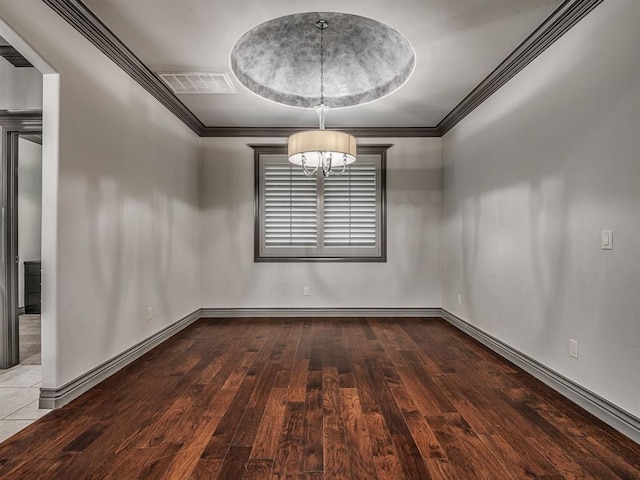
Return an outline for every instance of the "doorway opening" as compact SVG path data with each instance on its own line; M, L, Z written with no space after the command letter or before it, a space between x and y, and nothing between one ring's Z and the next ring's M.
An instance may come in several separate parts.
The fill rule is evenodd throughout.
M57 387L56 354L57 290L56 286L57 256L58 145L59 133L60 77L56 70L42 57L10 26L0 18L0 141L1 147L0 178L0 331L0 388L0 409L0 442L47 412L39 407L52 408L51 404L42 400L42 389ZM20 182L27 180L27 188L41 188L39 208L41 215L39 232L21 232L18 225L31 214L17 211L37 199L25 200L20 192ZM42 301L40 327L37 318L20 319L21 307L30 316L33 305L39 303L34 297L41 282ZM20 244L26 235L31 237L31 245L39 243L41 251L23 250ZM22 166L20 156L29 150L33 156L31 166ZM27 263L42 258L42 282L35 278L40 269ZM27 365L20 364L20 360L35 364ZM37 156L41 162L36 165Z
M42 227L42 134L20 134L18 141L18 226L18 294L19 316L18 338L19 344L19 363L23 365L41 365L41 249Z
M2 246L0 260L0 368L5 369L15 366L23 360L37 365L41 363L40 350L41 346L40 323L40 256L42 213L42 150L41 145L42 111L1 111L0 116L0 128L2 132L2 156L0 168L0 204L3 214L0 220L0 233ZM20 180L20 166L25 179ZM21 350L21 332L24 346ZM22 238L19 233L22 227Z

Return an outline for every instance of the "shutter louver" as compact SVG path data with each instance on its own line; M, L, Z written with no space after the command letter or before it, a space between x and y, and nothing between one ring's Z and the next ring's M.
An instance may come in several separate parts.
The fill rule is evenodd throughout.
M264 241L266 247L315 247L317 243L317 199L318 195L316 177L306 177L301 168L289 164L277 163L266 163L264 167Z
M324 245L331 247L348 246L371 247L376 246L377 230L377 210L376 165L372 163L362 163L358 162L350 166L344 174L325 178L324 185L323 219L324 223Z

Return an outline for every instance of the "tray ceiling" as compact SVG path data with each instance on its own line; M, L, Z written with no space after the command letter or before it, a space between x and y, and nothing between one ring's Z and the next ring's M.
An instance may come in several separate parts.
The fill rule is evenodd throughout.
M273 127L314 126L317 122L314 110L277 104L249 92L233 75L230 64L230 53L235 43L249 30L274 18L304 12L341 12L368 17L383 23L396 30L408 40L415 50L415 71L400 89L381 99L367 104L329 111L326 127L434 127L441 121L552 14L564 3L559 0L401 0L392 4L385 0L270 1L246 0L235 2L212 2L208 0L187 0L179 2L167 0L85 0L84 4L154 72L216 72L229 74L238 93L231 95L176 95L204 125L211 127Z

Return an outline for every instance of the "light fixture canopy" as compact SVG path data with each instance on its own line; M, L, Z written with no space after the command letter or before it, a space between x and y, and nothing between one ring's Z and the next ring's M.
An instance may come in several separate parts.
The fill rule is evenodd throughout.
M321 102L315 109L319 117L320 129L303 131L291 135L288 140L288 158L291 163L302 167L305 175L314 175L320 167L325 176L342 174L351 163L355 162L357 149L356 138L349 133L331 130L325 130L325 112L329 109L324 103L324 30L329 26L325 20L321 19L314 24L321 32L321 69L320 87L321 93Z

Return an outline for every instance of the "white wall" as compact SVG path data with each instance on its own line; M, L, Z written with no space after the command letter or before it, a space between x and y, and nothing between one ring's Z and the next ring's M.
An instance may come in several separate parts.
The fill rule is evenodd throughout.
M197 309L199 305L200 225L198 183L200 140L141 87L40 0L7 0L0 3L0 16L59 73L59 117L52 118L46 106L56 104L56 81L45 82L43 199L47 208L53 205L51 215L44 219L43 242L43 283L48 278L53 281L43 286L43 388L59 387ZM47 125L59 126L60 138L52 138ZM150 321L145 320L148 305L154 307L155 317Z
M42 206L42 148L39 144L20 138L18 146L18 162L19 166L18 185L18 251L19 255L18 278L18 303L19 307L24 307L24 261L41 260L41 236Z
M34 68L17 68L0 56L0 110L19 109L42 109L42 74Z
M368 139L367 143L395 144L388 150L387 167L387 195L388 263L253 263L254 209L254 181L253 150L246 144L257 143L281 143L284 139L211 138L203 139L202 206L202 308L369 307L440 307L440 227L441 189L440 182L441 138L413 139ZM303 297L303 286L310 287L310 296Z
M636 0L606 1L443 138L443 307L633 414L640 417L640 383L637 376L640 363L640 141L640 28L640 3ZM601 230L614 230L614 251L600 249ZM579 340L579 360L569 357L569 338ZM457 304L457 294L462 293L463 305Z

